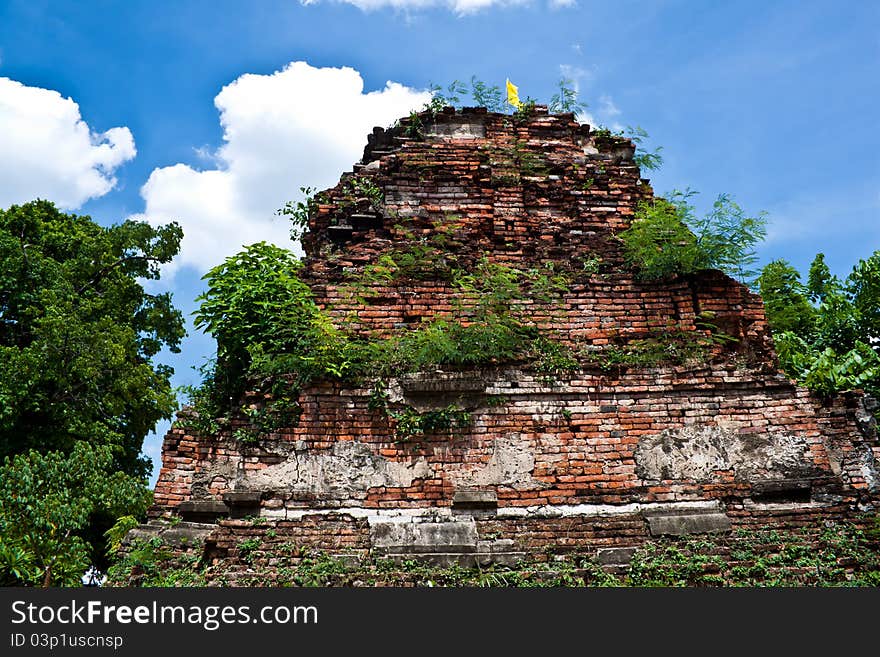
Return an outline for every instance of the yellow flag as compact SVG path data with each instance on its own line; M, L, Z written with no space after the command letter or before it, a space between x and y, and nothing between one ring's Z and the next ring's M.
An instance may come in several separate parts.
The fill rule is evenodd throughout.
M519 109L521 105L518 95L518 87L511 83L509 79L506 80L507 98L507 102L511 105Z

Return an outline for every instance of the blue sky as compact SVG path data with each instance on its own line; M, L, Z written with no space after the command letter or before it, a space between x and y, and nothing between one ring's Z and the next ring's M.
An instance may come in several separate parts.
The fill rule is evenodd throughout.
M663 145L664 166L649 176L658 193L689 187L700 192L697 205L704 210L719 193L728 192L749 212L767 211L770 221L768 239L759 251L763 263L782 256L804 271L817 251L823 251L833 271L845 275L855 261L880 247L880 2L771 2L531 0L299 0L139 2L0 0L0 207L42 196L107 225L134 216L158 223L176 218L187 234L181 256L162 284L186 313L193 311L204 271L243 244L265 239L283 244L286 228L272 213L305 186L330 187L358 158L371 125L386 125L425 101L428 84L476 77L501 87L508 76L525 95L547 102L561 74L573 79L588 108L585 120L613 127L640 125L651 135L651 146ZM175 385L198 382L193 367L212 355L213 342L192 329L179 356L162 355L176 370ZM151 435L144 448L158 466L160 438Z

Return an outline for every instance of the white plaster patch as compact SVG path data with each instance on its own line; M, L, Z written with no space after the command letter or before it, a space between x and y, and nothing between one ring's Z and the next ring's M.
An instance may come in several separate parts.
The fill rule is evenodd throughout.
M648 480L691 480L710 483L719 479L717 472L733 470L738 480L775 479L806 475L816 470L807 440L796 435L778 433L758 434L741 434L727 427L700 425L688 425L674 430L665 430L659 434L643 438L636 449L635 456L639 477Z
M724 511L723 505L717 500L682 502L631 503L618 505L602 504L556 505L538 505L526 507L499 507L494 517L501 518L527 517L534 518L581 517L607 517L631 515L643 512L687 512ZM434 522L447 521L455 517L452 511L447 507L432 507L416 509L381 509L358 507L346 507L330 509L300 508L280 509L263 509L260 515L273 518L296 519L317 515L335 514L348 515L355 518L366 518L370 524ZM799 508L821 506L816 504L787 505L787 508Z
M412 462L391 461L375 453L369 445L355 441L341 441L334 444L330 453L293 452L285 462L267 467L257 472L243 476L239 481L239 487L252 490L269 489L285 489L310 492L325 495L329 493L343 499L350 495L363 492L374 487L410 487L415 479L433 476L433 471L423 456Z
M430 124L427 128L427 135L430 137L437 137L455 139L474 139L486 137L486 128L484 123L480 121L469 121L455 117L459 120L450 120L439 123Z
M487 464L479 468L450 473L450 477L457 487L509 486L521 490L547 487L545 483L535 480L532 475L535 467L535 460L529 442L517 433L495 439L493 452Z

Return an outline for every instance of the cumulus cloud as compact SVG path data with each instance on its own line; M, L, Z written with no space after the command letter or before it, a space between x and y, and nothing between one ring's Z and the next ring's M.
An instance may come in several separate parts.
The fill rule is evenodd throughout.
M136 155L134 140L128 127L115 127L97 134L82 120L78 104L69 98L64 98L56 91L28 86L5 77L0 77L0 208L40 198L51 200L65 209L75 209L88 200L107 194L116 184L115 169Z
M459 15L473 14L483 10L495 7L502 8L516 6L522 6L531 4L531 0L301 0L301 4L308 6L316 4L323 1L342 2L353 5L364 11L370 11L387 8L403 11L419 10L436 7L448 9ZM576 6L576 0L547 0L546 5L553 9L566 8Z
M383 89L365 93L362 76L352 68L315 68L304 62L295 62L270 75L245 74L223 88L214 101L220 113L224 144L212 155L213 168L198 170L182 163L153 170L141 192L146 204L142 217L154 225L176 219L184 229L184 240L175 266L190 266L204 272L244 246L262 240L289 246L289 223L274 213L288 201L300 198L299 187L309 186L321 189L331 186L361 157L367 134L376 126L384 126L427 102L431 94L388 81Z

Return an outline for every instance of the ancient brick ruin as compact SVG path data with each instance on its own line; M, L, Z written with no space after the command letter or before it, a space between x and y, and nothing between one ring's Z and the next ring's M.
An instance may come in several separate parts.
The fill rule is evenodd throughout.
M578 368L548 373L525 361L409 373L385 382L388 404L423 412L456 406L469 414L463 426L401 439L394 415L375 406L372 382L322 381L301 390L299 420L250 445L235 441L232 429L247 422L242 416L216 435L197 435L186 430L186 417L166 435L152 521L132 535L201 536L209 560L235 562L237 536L267 535L336 553L375 554L393 558L428 557L438 563L511 563L525 555L572 550L600 553L607 562L626 558L626 549L662 535L727 532L743 526L811 526L827 519L860 519L878 497L878 441L870 401L855 391L828 400L795 385L779 370L760 297L716 270L659 282L641 282L624 260L619 234L653 192L637 166L631 141L579 125L571 114L550 115L540 105L531 116L520 118L468 108L404 120L393 130L374 129L361 162L323 197L302 240L306 255L305 279L336 326L360 335L382 336L453 314L460 294L436 252L415 272L369 279L355 295L350 282L406 241L427 244L437 235L458 269L471 270L482 260L515 268L566 273L568 289L551 298L527 298L517 302L540 332L579 355ZM677 341L700 343L704 350L675 362L615 362L611 355ZM352 195L352 180L367 180L382 192L379 200ZM243 517L264 517L257 529ZM180 524L162 524L170 516L184 519Z

